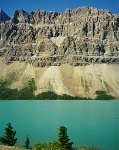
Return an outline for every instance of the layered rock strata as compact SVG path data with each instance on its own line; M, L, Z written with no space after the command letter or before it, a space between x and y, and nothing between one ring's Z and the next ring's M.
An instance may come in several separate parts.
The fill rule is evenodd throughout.
M10 21L4 22L0 24L0 35L1 39L0 44L0 56L6 60L6 63L11 63L15 61L23 61L31 64L35 67L55 66L59 66L62 64L68 63L73 66L88 65L92 63L108 63L119 64L119 17L117 14L113 14L107 10L100 10L96 8L92 7L81 7L83 8L72 9L68 9L63 13L51 12L47 12L43 10L38 10L35 12L28 13L23 10L17 10L14 14Z

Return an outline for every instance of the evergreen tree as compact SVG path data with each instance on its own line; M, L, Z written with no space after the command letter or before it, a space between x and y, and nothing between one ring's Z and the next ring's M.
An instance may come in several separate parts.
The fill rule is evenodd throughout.
M64 126L60 126L60 128L58 130L58 144L67 150L72 150L72 146L73 142L69 142L70 140L68 136L67 135L67 128Z
M0 137L0 142L5 145L12 146L17 142L17 138L15 138L16 132L17 131L13 131L13 126L12 128L11 123L8 123L6 129L5 127L5 132L3 137Z
M26 149L29 149L29 145L30 143L28 135L27 135L26 139L25 144Z

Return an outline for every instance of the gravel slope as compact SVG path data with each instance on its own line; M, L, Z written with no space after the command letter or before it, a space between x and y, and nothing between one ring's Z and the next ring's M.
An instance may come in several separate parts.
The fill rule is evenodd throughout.
M26 84L26 83L30 78L34 78L35 80L36 85L37 89L35 92L35 94L41 93L45 91L53 91L57 93L58 94L66 94L75 96L79 96L95 98L95 93L97 90L101 90L106 91L118 99L119 99L119 67L114 65L108 64L93 64L86 66L79 66L75 67L68 64L64 64L60 66L53 66L41 68L35 68L31 65L23 62L24 63L18 62L14 62L8 65L5 65L4 61L0 59L0 78L4 79L8 79L12 73L12 76L14 73L14 78L13 78L11 83L10 88L23 88Z

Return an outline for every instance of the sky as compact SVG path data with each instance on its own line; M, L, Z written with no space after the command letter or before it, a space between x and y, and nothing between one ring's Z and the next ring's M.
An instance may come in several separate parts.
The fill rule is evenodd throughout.
M20 10L22 9L29 13L32 11L37 11L35 10L41 9L47 11L60 12L64 12L67 8L72 9L84 6L95 7L99 8L100 9L107 9L114 14L119 14L119 0L0 0L0 8L11 17L13 16L15 10Z

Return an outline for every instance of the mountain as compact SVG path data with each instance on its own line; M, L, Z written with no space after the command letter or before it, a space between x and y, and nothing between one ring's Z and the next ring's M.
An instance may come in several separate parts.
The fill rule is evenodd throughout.
M96 8L92 7L82 7L75 9L67 9L64 13L52 12L47 12L43 10L38 10L35 12L28 13L23 10L16 10L10 21L5 22L1 23L2 30L0 30L0 34L2 35L2 39L0 43L1 71L1 79L6 80L11 74L15 74L15 78L9 87L12 88L16 88L23 87L27 80L25 81L26 78L34 78L36 85L37 89L35 92L35 94L41 93L49 90L54 91L58 94L67 94L77 96L95 97L95 92L99 90L105 91L110 94L119 99L119 95L118 93L119 89L118 84L119 86L119 67L119 17L117 14L113 14L107 10L100 10Z
M0 23L7 21L11 20L10 19L10 18L1 8L0 11Z

